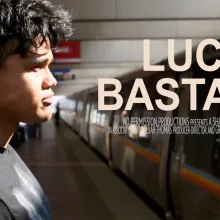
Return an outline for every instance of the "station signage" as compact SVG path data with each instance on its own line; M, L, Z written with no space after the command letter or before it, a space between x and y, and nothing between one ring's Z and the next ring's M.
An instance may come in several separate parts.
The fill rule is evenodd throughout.
M60 81L64 81L73 80L75 79L75 76L72 72L71 74L71 70L69 68L63 69L59 69L60 68L56 69L51 69L51 71L56 80L60 82Z
M57 64L69 64L80 63L81 59L80 48L80 41L71 40L73 41L61 42L58 46L56 51L54 54L54 63Z

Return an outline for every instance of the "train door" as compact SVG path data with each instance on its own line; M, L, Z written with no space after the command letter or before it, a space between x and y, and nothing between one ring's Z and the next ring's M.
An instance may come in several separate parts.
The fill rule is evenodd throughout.
M106 157L110 166L113 168L114 168L114 166L112 162L112 157L111 140L111 132L109 132L109 130L112 126L113 120L113 111L103 111L103 112L105 115L104 125L105 133L105 145ZM109 104L113 104L114 102L114 98L110 97L109 96L107 100L106 98L106 103Z
M87 99L87 93L85 92L82 97L82 108L80 116L80 136L83 138L85 138L86 127L85 120L86 115Z
M111 132L106 132L106 139L105 141L106 147L108 154L108 162L111 167L114 168L114 165L112 159L112 141L111 143L112 137L110 136L112 136ZM107 129L106 130L110 129L112 127L113 123L113 118L114 112L112 111L108 111L107 116L106 124L105 124Z
M76 117L76 131L80 136L81 126L81 119L83 112L83 101L79 99L77 102L77 106Z
M197 110L190 110L190 101L189 84L179 90L180 104L176 114L179 117L188 117L189 121L189 131L185 130L186 134L179 134L173 135L173 144L171 147L170 170L170 204L175 217L182 220L214 220L220 218L220 198L219 151L220 147L219 140L220 113L219 103L213 103L208 110L203 110L204 104L206 103L214 78L220 78L220 71L218 70L214 72L205 72L196 64L192 66L193 72L186 76L182 76L183 78L187 77L194 78L201 78L205 79L205 84L197 86L197 97L196 102L197 106ZM215 100L219 99L219 91L216 90L214 95ZM210 61L210 65L214 61ZM187 127L187 125L183 125L183 127Z
M181 206L179 196L180 198L180 186L179 175L181 170L181 166L184 162L184 138L185 136L183 134L175 135L173 131L170 140L170 160L168 163L170 162L169 177L168 182L169 182L167 186L168 187L168 191L170 194L168 195L169 203L170 208L173 215L179 217L181 212L180 209ZM179 97L179 105L177 109L173 112L173 119L175 119L175 124L184 123L185 121L188 115L189 101L189 86L185 85L181 85L181 82L182 78L189 78L193 77L191 72L182 73L178 80L179 88L175 90Z
M90 123L89 125L90 118L91 104L91 100L88 99L86 103L86 107L85 122L85 132L84 137L87 142L90 143L89 132L89 127Z

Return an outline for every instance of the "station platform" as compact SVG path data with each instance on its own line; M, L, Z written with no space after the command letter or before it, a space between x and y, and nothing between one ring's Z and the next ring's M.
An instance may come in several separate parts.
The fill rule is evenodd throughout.
M42 135L41 139L29 139L16 150L31 170L41 185L49 200L53 216L53 220L158 220L160 219L137 194L102 161L69 127L63 123L57 128L54 124L52 120L42 124Z

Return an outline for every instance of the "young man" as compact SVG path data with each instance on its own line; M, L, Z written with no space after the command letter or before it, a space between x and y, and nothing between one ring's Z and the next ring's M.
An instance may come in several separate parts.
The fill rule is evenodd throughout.
M53 94L52 89L57 83L49 69L49 65L53 59L53 50L59 42L66 39L72 35L72 22L70 14L59 6L55 6L46 0L0 0L0 97L0 195L0 220L50 220L51 216L49 206L46 198L39 184L23 162L8 143L13 134L16 130L19 122L30 123L44 122L50 119L52 115L50 108L52 101Z

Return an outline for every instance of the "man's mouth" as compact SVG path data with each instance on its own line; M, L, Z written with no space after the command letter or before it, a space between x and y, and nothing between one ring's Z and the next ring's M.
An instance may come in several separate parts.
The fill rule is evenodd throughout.
M53 102L53 98L54 94L52 94L42 99L42 103L49 105L51 105Z

